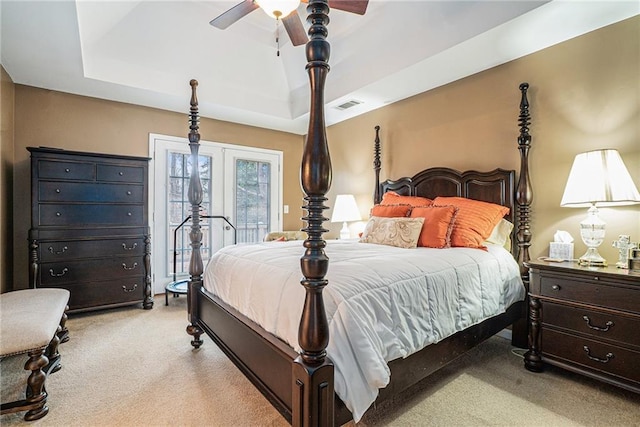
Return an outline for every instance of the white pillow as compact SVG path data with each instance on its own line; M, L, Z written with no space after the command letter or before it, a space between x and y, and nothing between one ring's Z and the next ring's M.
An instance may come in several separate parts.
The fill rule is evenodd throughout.
M490 244L502 246L506 249L510 251L511 249L511 232L514 226L511 222L503 218L493 229L492 232L485 242L486 244Z
M424 217L417 218L395 217L377 217L373 216L369 220L360 238L360 242L388 245L403 248L416 248L424 221Z

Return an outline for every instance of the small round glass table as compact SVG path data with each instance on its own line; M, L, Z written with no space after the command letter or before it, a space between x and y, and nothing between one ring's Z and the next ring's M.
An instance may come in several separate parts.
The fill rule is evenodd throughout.
M187 294L188 282L189 282L188 278L183 280L181 280L170 282L165 288L165 305L169 306L168 300L168 296L171 292L176 299L181 294Z

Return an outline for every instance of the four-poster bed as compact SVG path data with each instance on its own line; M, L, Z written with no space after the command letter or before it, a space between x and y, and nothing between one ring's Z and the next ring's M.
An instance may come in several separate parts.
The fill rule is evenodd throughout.
M297 345L292 346L263 327L204 287L204 268L200 252L202 236L199 225L202 190L198 174L198 104L196 94L197 82L192 80L189 141L193 162L189 194L192 210L190 280L188 290L189 325L186 330L193 338L191 342L196 349L202 344L201 335L206 332L248 378L293 425L311 426L341 424L350 420L352 415L343 402L334 392L335 378L338 368L326 354L330 343L330 321L327 317L327 308L334 316L333 300L324 300L323 291L333 291L334 282L328 281L329 259L326 253L327 243L323 238L323 227L326 196L331 184L331 166L324 125L324 84L328 70L329 45L326 39L329 7L326 0L311 0L307 8L310 40L307 46L308 71L311 85L311 103L309 129L303 152L301 171L301 182L305 193L306 227L302 230L307 233L302 258L298 256L302 279L297 283L304 301L297 331ZM480 200L508 207L510 212L504 217L514 224L511 251L516 261L515 274L521 287L527 276L524 262L529 261L528 248L530 244L529 211L532 196L528 173L528 153L531 141L526 83L520 86L521 94L518 147L521 159L520 175L516 184L515 172L499 169L484 173L474 171L459 172L446 168L430 168L409 178L379 183L380 145L377 126L374 166L376 178L374 202L380 202L384 193L391 190L399 194L432 198L439 196L456 196ZM503 312L477 322L406 357L395 358L388 363L390 373L389 384L380 391L377 402L387 399L416 383L472 347L513 323L514 342L524 347L527 328L521 328L525 313L525 301L509 301L501 308ZM459 248L463 251L474 251L483 258L486 253L478 249ZM434 251L453 251L457 249L422 249ZM300 245L294 241L282 246Z

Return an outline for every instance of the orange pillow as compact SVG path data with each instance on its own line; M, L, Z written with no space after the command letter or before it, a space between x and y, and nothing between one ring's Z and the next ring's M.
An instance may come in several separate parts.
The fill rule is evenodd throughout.
M407 217L412 206L406 205L375 205L371 210L371 216L384 217Z
M508 212L509 214L509 208L492 203L459 197L438 197L434 200L434 204L443 205L451 205L455 206L459 209L456 218L451 235L451 246L458 247L466 247L487 249L482 243L490 236L493 229Z
M387 191L383 196L382 200L380 204L383 205L393 205L404 204L412 206L430 206L433 202L432 200L427 198L416 196L408 196L400 195L393 191Z
M450 238L458 208L453 206L440 206L432 205L425 207L414 207L411 212L411 218L421 217L425 218L418 242L418 246L434 248L446 248L450 247Z

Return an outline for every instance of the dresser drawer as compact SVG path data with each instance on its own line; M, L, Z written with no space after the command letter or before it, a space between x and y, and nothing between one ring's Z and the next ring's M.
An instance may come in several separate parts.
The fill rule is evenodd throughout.
M48 202L111 202L134 203L140 203L144 202L144 185L126 184L82 183L68 182L41 181L38 186L38 197L39 201Z
M46 160L38 160L38 171L40 179L48 179L52 178L70 180L95 180L96 174L95 163L54 161Z
M39 250L39 254L41 262L56 262L60 261L84 258L115 256L142 256L144 252L144 239L142 238L131 238L92 240L65 241L41 243Z
M551 330L544 328L542 332L542 349L543 355L563 360L599 371L612 374L636 382L640 382L640 353L613 345Z
M113 165L97 164L97 180L100 181L122 182L141 183L145 182L145 168L141 167L129 166Z
M114 257L112 258L66 261L51 263L42 263L40 267L40 283L44 286L92 280L99 278L120 278L144 275L143 259L139 257Z
M543 320L543 324L570 330L584 334L588 334L596 339L604 339L640 347L640 318L632 318L611 313L594 311L586 309L569 306L560 305L545 301L542 306Z
M143 205L103 205L79 204L75 205L53 204L41 204L39 207L39 225L44 226L90 225L127 224L132 226L145 224L144 211Z
M50 286L54 287L67 289L70 291L69 310L89 309L101 306L128 304L136 302L142 302L144 297L144 281L143 277L134 277L125 279L94 282L86 282L64 286Z
M558 299L596 305L640 314L640 293L638 289L634 289L600 283L596 280L591 281L575 279L571 280L562 277L550 276L541 276L541 295Z

